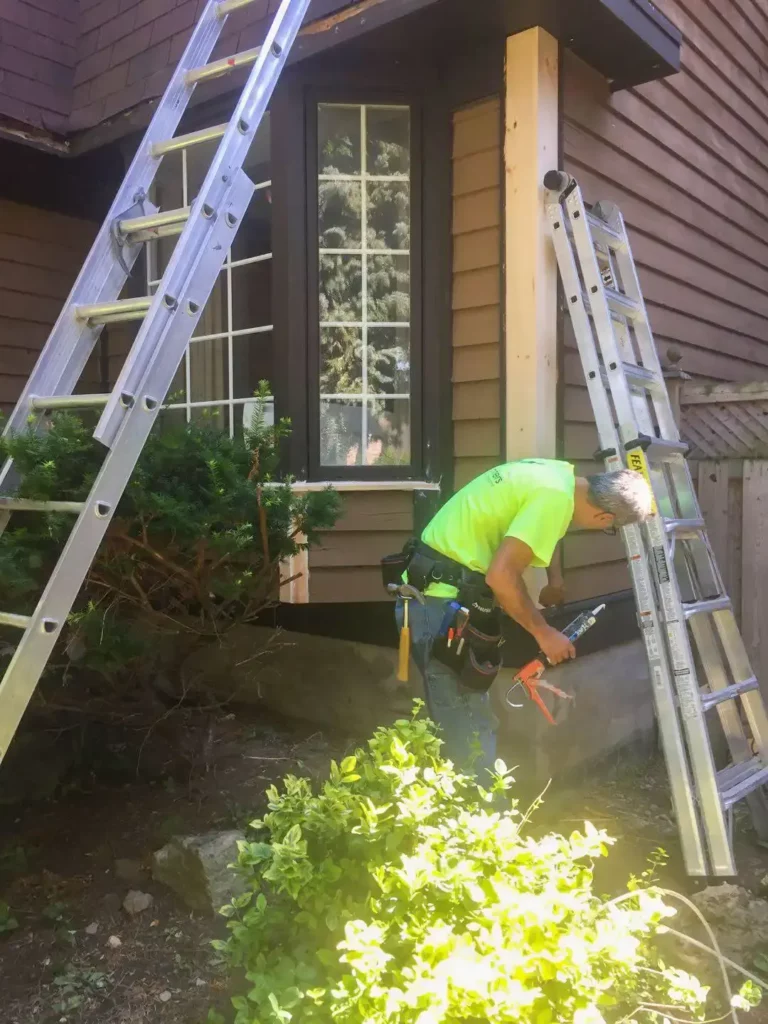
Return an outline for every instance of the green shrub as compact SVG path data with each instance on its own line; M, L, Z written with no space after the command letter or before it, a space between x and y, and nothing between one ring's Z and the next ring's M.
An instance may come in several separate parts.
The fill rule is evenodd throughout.
M281 443L289 428L285 422L270 428L257 415L255 428L233 439L204 417L188 424L165 423L151 434L82 590L60 644L69 659L104 676L149 671L160 655L189 653L190 645L212 641L236 623L251 621L278 599L281 560L299 551L298 532L311 544L320 529L332 526L339 512L339 497L331 491L300 495L285 486L275 486ZM19 496L39 500L81 500L88 494L105 452L92 436L93 423L67 412L52 416L49 428L40 434L32 429L0 439L0 458L12 457L23 476ZM24 513L15 515L0 544L0 566L5 606L20 612L30 612L72 526L71 515Z
M432 724L417 717L376 733L367 746L331 768L331 777L315 795L308 780L290 776L268 793L269 813L253 827L263 831L263 841L241 843L238 866L252 890L224 909L231 936L216 944L236 976L248 981L234 1001L236 1024L364 1024L441 1024L521 1021L539 1024L560 1021L579 1024L669 1017L703 1020L707 991L694 977L664 964L654 941L671 911L652 890L639 889L630 899L612 902L593 893L592 861L606 854L607 837L587 823L583 834L526 837L525 820L507 794L512 780L502 764L486 790L443 759Z

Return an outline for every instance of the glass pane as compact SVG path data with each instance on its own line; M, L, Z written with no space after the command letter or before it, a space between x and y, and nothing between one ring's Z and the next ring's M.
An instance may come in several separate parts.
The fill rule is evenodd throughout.
M367 173L373 175L392 175L407 176L410 172L410 110L406 107L366 107L367 150Z
M271 234L271 189L260 189L254 193L243 221L238 230L232 243L231 256L232 262L262 254L271 252L272 245Z
M211 140L188 148L184 151L187 159L187 195L186 202L188 206L197 197L207 174L212 160L221 140Z
M359 106L343 106L321 104L318 109L318 166L320 175L335 174L358 175L361 170L361 119Z
M265 260L234 267L230 269L231 297L231 330L236 331L271 325L272 260Z
M223 269L219 275L210 297L199 319L193 334L193 338L225 333L228 328L228 323L226 293L226 270Z
M367 372L367 390L369 394L410 394L410 328L370 327L368 329Z
M271 333L238 336L232 340L233 378L233 398L251 398L257 390L261 381L273 381L273 346Z
M360 256L321 255L319 261L319 300L320 322L359 322L362 318L362 264Z
M191 409L191 420L201 424L205 424L222 431L228 431L229 427L228 414L228 409L224 406L212 406L208 407L199 407Z
M152 201L160 210L167 211L180 208L185 205L183 190L183 171L182 152L176 152L164 157L152 190ZM177 236L169 236L147 244L147 280L158 280L162 277L175 247Z
M178 368L166 398L166 404L170 405L184 403L186 402L186 354Z
M406 324L410 322L410 256L381 255L368 257L368 291L367 314L369 320L373 322L393 322Z
M254 428L257 424L260 410L260 403L255 400L250 400L233 406L232 411L234 419L234 433L237 437L246 429ZM264 402L261 409L262 421L265 426L274 426L274 399Z
M325 466L353 466L362 464L362 401L328 400L320 402L320 463Z
M197 402L221 400L228 398L228 363L227 338L222 338L191 343L189 347L190 373L190 401Z
M162 409L158 415L157 424L158 422L160 431L173 429L177 429L184 426L187 422L186 409Z
M367 244L370 249L378 248L408 250L410 246L410 186L407 180L395 182L382 182L376 181L367 183Z
M392 400L370 400L368 406L367 445L365 455L365 465L408 465L410 461L410 401L406 398Z
M362 374L362 333L359 328L335 327L321 329L321 349L320 390L322 395L359 394L363 391Z
M361 248L362 228L361 182L349 181L325 181L320 183L319 189L318 222L320 247L326 249L357 249Z

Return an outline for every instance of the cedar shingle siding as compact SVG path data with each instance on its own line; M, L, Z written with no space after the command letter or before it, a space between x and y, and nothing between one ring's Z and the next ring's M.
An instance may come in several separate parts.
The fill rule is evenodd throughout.
M57 134L85 130L162 94L189 38L192 28L207 0L0 0L0 120L4 117ZM211 59L226 56L261 44L278 0L259 0L231 15ZM350 0L316 0L310 6L308 20L315 20L347 5ZM196 96L203 99L222 88L218 82L197 89Z
M72 110L73 87L78 29L78 0L0 0L0 116L58 134L67 131Z

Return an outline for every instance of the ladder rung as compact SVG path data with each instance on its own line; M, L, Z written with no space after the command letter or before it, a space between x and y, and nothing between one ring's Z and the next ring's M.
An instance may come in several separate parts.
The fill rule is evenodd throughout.
M673 535L678 538L684 537L686 535L695 535L706 527L703 519L698 518L696 519L665 519L664 524L667 534Z
M636 439L625 443L624 447L627 452L640 447L651 460L668 458L675 455L685 454L688 450L688 444L681 440L674 441L640 434Z
M156 157L172 152L185 149L192 146L219 139L225 134L229 123L223 123L201 130L177 136L166 141L154 144L151 149L152 155Z
M73 394L44 397L32 397L30 401L30 408L34 411L41 411L65 409L96 408L104 408L111 396L107 394Z
M256 62L263 47L259 46L202 66L187 72L186 81L191 84L223 76L239 68L248 66Z
M701 694L702 705L705 711L711 709L719 704L736 698L744 694L758 689L759 685L757 680L754 676L746 680L723 688L724 689Z
M651 390L655 390L663 387L663 381L652 371L644 367L634 364L625 362L621 365L630 384Z
M683 603L683 609L686 620L696 615L703 614L711 614L717 612L731 609L731 602L728 596L691 603Z
M723 805L726 810L745 797L768 782L768 769L759 758L755 757L747 761L727 767L718 773L717 779Z
M76 306L75 314L78 319L88 321L91 325L121 322L143 319L151 304L152 296L119 300L114 302L91 305Z
M604 292L606 300L610 310L618 315L632 319L636 319L642 315L642 308L638 303L619 292L611 288L604 285Z
M152 239L180 233L190 214L190 206L146 216L121 220L119 226L121 233L125 236L130 236L129 241L133 243L152 240Z
M593 239L605 247L609 247L614 250L623 251L626 247L626 240L620 233L615 231L607 224L602 219L591 213L587 213L587 220L592 231Z
M0 496L0 510L17 511L62 512L79 514L86 506L86 502L52 501L46 501Z
M4 613L0 612L0 625L4 625L24 630L29 626L32 620L31 617L9 613Z
M256 0L220 0L217 10L217 14L221 17L223 17L230 13L250 5L252 3L256 2Z

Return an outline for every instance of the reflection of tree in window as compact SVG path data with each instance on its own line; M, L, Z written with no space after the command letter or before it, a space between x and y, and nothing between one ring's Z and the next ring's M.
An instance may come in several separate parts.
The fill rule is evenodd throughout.
M410 119L407 107L320 106L319 111L319 283L321 427L321 464L328 465L408 464L410 460L410 180Z

